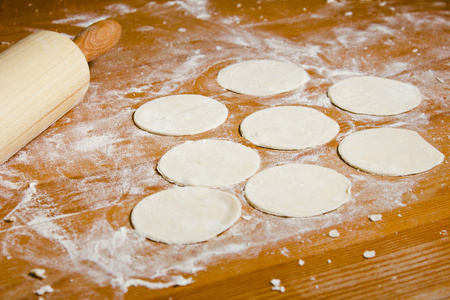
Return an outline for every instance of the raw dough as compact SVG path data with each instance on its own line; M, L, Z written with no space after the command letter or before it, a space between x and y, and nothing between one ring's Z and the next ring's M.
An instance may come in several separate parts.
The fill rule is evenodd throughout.
M133 116L135 124L142 129L152 133L177 136L188 135L192 135L207 131L219 126L226 120L228 113L226 106L216 100L200 95L183 94L179 95L167 96L150 101L144 104L137 109Z
M136 231L147 238L156 241L171 244L185 244L196 243L212 239L227 229L237 221L241 214L241 205L238 199L232 194L217 190L197 187L179 187L167 190L150 195L139 202L132 211L131 218L132 223Z
M238 93L257 96L265 96L278 94L293 90L301 86L309 80L309 75L305 70L293 64L274 60L250 60L233 64L219 71L217 80L221 86L231 91Z
M417 133L411 130L396 128L377 128L360 131L347 136L340 144L338 148L339 153L343 160L355 168L371 173L381 175L401 176L423 172L431 169L439 164L443 161L445 156L428 143Z
M340 236L340 233L335 229L332 230L328 233L329 237L335 238Z
M375 257L376 253L374 250L368 250L370 251L366 251L363 253L363 257L366 258L371 258Z
M422 99L420 91L413 85L389 79L370 76L362 76L345 79L331 86L328 91L328 95L333 103L337 106L345 110L356 113L382 116L399 114L410 110L419 105Z
M322 113L314 109L300 106L279 106L258 111L250 115L244 119L240 126L242 136L256 145L273 149L288 150L294 150L317 146L328 142L336 136L339 131L339 127L338 123Z
M288 164L267 169L253 176L247 183L245 187L245 196L249 203L256 208L267 213L281 216L292 217L308 217L322 214L338 208L349 200L351 183L347 178L335 171L330 169L318 166L305 164Z
M243 145L231 141L207 139L196 141L188 141L173 148L163 155L159 162L157 167L159 172L168 180L181 185L211 187L218 187L231 186L252 176L259 169L260 163L260 158L257 152Z
M369 215L369 217L370 221L375 222L380 221L382 219L382 215L380 214L372 214L374 215Z

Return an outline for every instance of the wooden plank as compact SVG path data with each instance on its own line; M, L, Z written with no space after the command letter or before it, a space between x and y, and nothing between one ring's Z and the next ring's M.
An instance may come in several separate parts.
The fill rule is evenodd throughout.
M16 222L1 222L0 228L0 294L2 299L25 299L37 297L32 292L47 284L51 285L55 292L43 295L47 299L267 299L358 299L365 297L380 299L444 299L450 296L449 238L450 226L449 149L448 145L450 117L448 101L449 61L448 3L425 1L293 1L157 1L129 0L120 2L76 0L70 2L31 0L2 2L0 13L0 51L32 32L42 28L75 36L89 22L107 17L117 20L123 26L123 35L117 47L90 64L91 84L83 101L6 163L0 166L0 218L15 216ZM133 206L147 195L173 186L156 172L156 162L170 148L185 141L215 138L237 141L258 151L262 159L262 168L293 162L313 163L335 169L352 180L352 199L348 204L326 215L298 220L269 216L252 208L241 194L245 183L222 189L238 196L243 206L243 214L252 218L248 221L243 219L213 241L190 246L169 246L140 238L134 234L129 218ZM402 177L375 176L353 169L339 158L335 149L343 138L353 131L389 125L414 130L447 156L443 163L426 173ZM341 129L337 138L324 146L300 151L276 151L253 146L241 136L238 129L241 121L253 111L277 105L303 105L318 109L337 121ZM145 133L133 124L132 114L142 104L159 97L178 93L196 93L214 98L226 105L230 112L228 120L219 128L191 137L164 137ZM374 75L412 83L421 90L424 100L419 107L401 115L389 117L366 117L345 112L332 105L325 94L329 86L340 79L359 74ZM273 58L295 63L305 68L312 77L303 89L271 97L251 97L226 91L216 83L217 71L234 62L254 58ZM47 269L47 278L40 280L28 275L36 266ZM286 292L272 291L270 281L279 278ZM381 213L382 221L371 222L367 215ZM362 253L375 249L375 258L365 259ZM336 238L327 236L330 229L337 229L341 235ZM306 262L299 267L299 258Z

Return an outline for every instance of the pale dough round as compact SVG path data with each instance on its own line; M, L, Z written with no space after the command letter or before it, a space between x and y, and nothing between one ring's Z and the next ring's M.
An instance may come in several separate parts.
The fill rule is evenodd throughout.
M177 136L198 134L215 128L222 124L226 119L228 115L228 111L225 105L211 98L199 95L185 94L162 97L148 102L139 107L134 113L133 118L136 125L142 129L152 133Z
M338 208L350 199L351 182L344 176L333 170L319 166L304 164L288 164L267 169L257 174L249 179L245 187L245 196L248 202L256 208L264 212L275 215L289 217L306 217L320 215Z
M153 194L145 198L138 203L133 210L131 216L132 223L136 231L141 235L152 240L169 244L188 244L201 242L212 239L227 229L237 221L241 214L241 205L238 199L231 194L222 191L197 187L178 187Z
M246 117L240 125L240 129L242 136L254 144L263 147L282 150L297 150L320 145L328 142L336 136L339 131L339 124L324 114L314 109L300 106L279 106L258 111Z
M370 76L362 76L349 78L336 83L329 88L328 93L332 103L343 109L354 113L374 115L382 116L400 114L410 110L419 105L422 100L422 96L418 88L412 85L394 80Z
M293 90L301 86L309 80L309 75L305 70L293 64L274 60L250 60L233 64L219 71L217 79L219 84L226 89L238 93L257 96L265 96L278 94Z
M167 180L181 185L211 187L222 187L234 185L254 175L259 168L261 162L258 153L250 148L231 141L206 139L197 141L188 141L171 149L161 157L158 163L157 169Z
M343 160L353 167L373 174L384 175L399 176L420 173L431 169L439 164L443 161L445 156L426 141L417 133L411 130L396 128L377 128L360 131L352 134L343 139L338 148L339 153Z

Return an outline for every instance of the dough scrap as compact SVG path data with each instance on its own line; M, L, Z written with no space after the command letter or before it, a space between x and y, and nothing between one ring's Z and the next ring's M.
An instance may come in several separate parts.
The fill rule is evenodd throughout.
M240 129L242 136L254 144L263 147L282 150L297 150L317 146L328 142L336 136L339 132L339 127L338 123L324 114L314 109L300 106L279 106L258 111L246 117L241 124Z
M171 149L162 156L158 163L157 170L169 181L185 186L220 187L230 186L238 183L248 178L256 173L260 166L261 161L257 152L250 148L234 142L222 140L205 139L197 141L188 141Z
M228 115L228 111L225 105L211 98L199 95L185 94L175 95L158 98L148 102L139 107L134 113L133 118L136 125L140 128L146 131L157 134L175 136L192 135L204 132L220 126L226 119Z
M333 103L337 106L345 110L355 113L381 116L401 114L414 108L419 105L422 100L422 96L418 88L413 85L389 79L371 76L362 76L345 79L332 85L328 91L328 95Z
M374 250L367 250L369 251L365 251L363 254L363 257L366 258L371 258L375 257L376 253Z
M417 132L405 129L397 128L377 128L360 131L352 134L343 139L338 148L339 153L343 160L355 168L371 173L380 175L399 176L414 174L424 172L429 170L440 164L444 160L445 156L421 137Z
M257 96L264 96L273 95L290 91L299 87L309 80L309 75L305 70L291 63L284 62L265 59L267 60L250 60L236 63L226 67L220 71L217 78L219 85L231 91L238 93Z
M241 205L239 200L234 195L219 190L197 187L178 187L172 189L166 190L150 195L139 202L132 211L131 218L132 223L136 231L147 238L159 242L163 242L169 244L189 244L201 242L209 240L231 227L239 218L241 214Z
M288 164L267 169L257 174L248 180L244 193L247 200L252 206L264 212L275 215L289 217L306 217L320 215L338 208L350 199L351 182L344 176L333 170L318 166L306 164Z

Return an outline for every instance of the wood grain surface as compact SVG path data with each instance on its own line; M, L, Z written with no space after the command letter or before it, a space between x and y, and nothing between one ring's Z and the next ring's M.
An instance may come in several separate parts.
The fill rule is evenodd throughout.
M80 103L0 167L0 219L16 219L0 225L0 299L37 299L36 290L48 284L54 291L41 296L47 299L421 299L444 299L450 297L450 220L449 153L450 13L448 1L343 1L283 0L277 1L211 0L149 1L135 0L113 1L7 0L0 3L0 52L37 30L51 30L73 37L83 28L98 20L110 18L119 22L123 29L121 41L110 52L89 63L91 75L89 91ZM212 241L193 245L172 246L143 239L135 234L129 219L133 207L145 196L174 186L156 172L156 162L171 147L188 140L199 140L205 138L232 140L255 149L263 159L261 169L292 162L316 164L334 169L352 181L352 199L341 208L321 216L299 219L270 216L252 208L243 197L244 182L222 189L239 197L245 217ZM384 177L361 172L344 163L337 154L337 146L344 137L355 131L385 126L415 130L446 157L443 163L424 173L400 177ZM276 151L253 146L239 134L239 124L251 112L278 105L301 105L314 108L336 120L341 127L338 136L326 145L299 151ZM230 116L221 127L194 136L164 137L141 131L132 121L133 112L141 105L158 97L187 93L208 96L226 104ZM418 107L401 115L385 117L364 116L345 112L331 104L325 92L334 82L356 75L373 75L411 83L419 88L425 99ZM232 63L250 59L274 59L293 63L304 68L311 79L298 90L269 97L244 96L222 89L216 82L217 72ZM41 280L28 274L35 268L45 268L47 277ZM279 279L286 292L272 291L271 279ZM375 222L368 220L370 214L382 214L382 220ZM366 259L362 254L373 249L376 257ZM331 229L339 230L339 238L327 236Z

